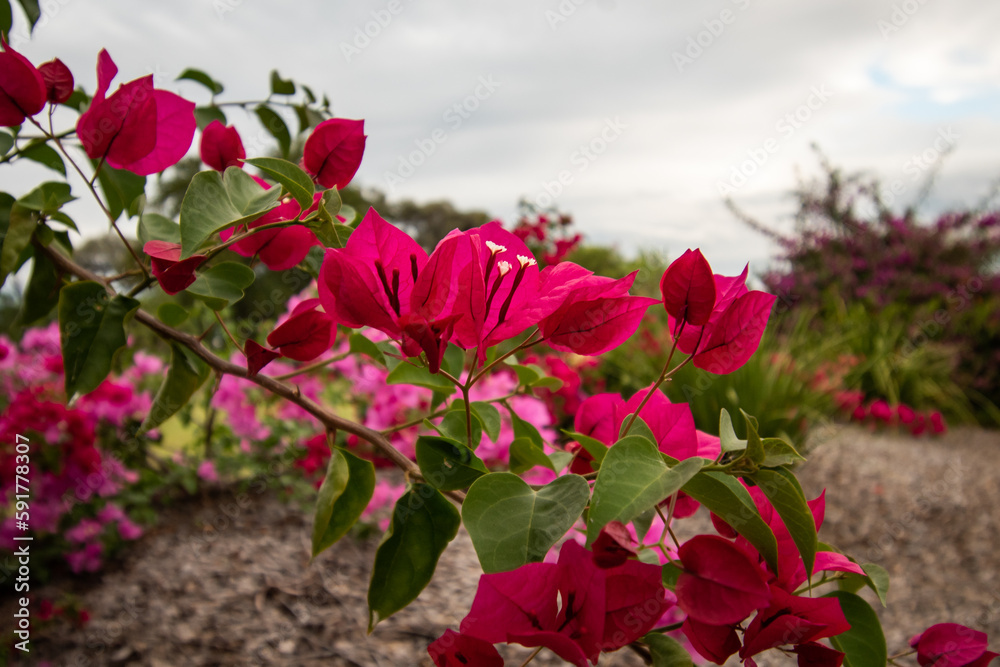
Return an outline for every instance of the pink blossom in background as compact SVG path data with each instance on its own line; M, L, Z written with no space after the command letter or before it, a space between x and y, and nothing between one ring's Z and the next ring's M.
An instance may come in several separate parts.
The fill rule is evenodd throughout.
M197 471L197 475L204 481L212 483L218 482L219 478L213 461L206 459L199 464Z
M103 548L101 544L96 542L91 542L79 551L67 553L65 557L71 569L74 573L87 572L95 572L100 569L102 564L101 557L103 553Z

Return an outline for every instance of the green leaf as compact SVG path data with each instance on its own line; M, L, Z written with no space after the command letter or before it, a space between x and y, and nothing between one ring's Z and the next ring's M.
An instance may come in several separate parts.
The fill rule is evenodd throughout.
M817 534L814 518L805 498L797 484L792 484L786 476L775 470L760 470L749 477L763 492L780 516L788 529L802 557L807 573L812 573L817 547Z
M295 93L295 83L291 80L281 78L277 70L272 70L270 76L271 90L272 94L287 95L291 95Z
M882 567L873 563L860 564L865 572L864 576L853 573L848 573L845 578L838 582L839 589L854 593L863 586L868 586L876 593L883 607L885 607L890 583L888 572Z
M3 285L8 275L19 268L24 252L29 245L32 237L38 225L38 214L14 202L10 202L10 208L6 209L7 200L3 202L7 214L2 247L0 251L0 286Z
M386 365L386 360L383 352L378 345L360 333L355 332L350 335L349 340L349 349L352 354L362 354L368 357L384 368Z
M10 35L12 24L13 19L9 0L0 0L0 31L2 31L4 35Z
M0 157L5 156L14 145L14 140L12 136L6 132L0 132Z
M442 437L419 436L416 445L416 459L424 478L428 483L442 491L465 489L481 476L488 473L484 463L469 448L457 441Z
M157 427L181 409L211 374L211 368L192 352L180 344L171 342L171 362L166 376L155 397L151 408L140 428L141 433Z
M703 471L694 476L683 488L685 492L718 516L752 544L763 557L773 571L777 571L777 545L775 537L767 523L763 521L751 497L745 488L733 477L723 473Z
M188 68L179 75L176 80L189 80L194 81L202 85L210 91L213 96L222 93L224 89L222 84L212 78L206 73L198 69Z
M546 455L553 465L556 472L559 473L563 471L572 461L574 457L570 452L563 451L555 451Z
M397 501L390 524L377 551L368 592L369 616L369 634L377 623L403 608L415 599L432 578L440 555L456 535L461 522L458 510L438 491L429 485L416 484Z
M661 578L664 586L672 591L675 589L680 576L683 572L683 570L672 563L668 562L662 566Z
M511 418L515 438L526 438L532 442L539 450L543 450L544 442L537 428L532 424L520 418L508 404L508 410Z
M436 391L446 391L450 394L454 389L454 385L446 378L438 374L433 374L425 367L418 367L405 362L398 364L388 375L386 379L387 384L410 384L429 388Z
M626 437L626 428L628 428L627 436L642 437L655 445L658 442L656 437L644 420L640 416L636 418L629 428L629 423L632 418L632 413L623 420L619 434L619 440Z
M245 162L253 165L282 185L287 191L298 203L303 211L312 206L315 189L312 179L307 173L291 162L276 158L263 157L244 160Z
M658 633L649 633L640 640L648 645L651 654L653 667L693 667L693 661L689 653L674 639L666 635Z
M509 364L507 367L514 371L518 378L519 385L530 386L545 374L538 366L530 365Z
M126 345L125 320L141 305L138 301L122 295L109 297L105 287L96 282L83 281L64 286L59 294L58 308L61 343L65 374L65 390L68 401L73 401L76 397L93 391L107 376L111 369L113 358Z
M345 450L335 447L332 453L327 472L318 493L312 537L312 556L315 557L343 537L362 515L373 495L376 480L373 464Z
M587 519L587 545L591 544L605 525L612 521L629 522L682 488L701 468L704 462L696 456L681 462L673 468L668 468L656 446L645 438L637 436L629 436L616 443L608 450L596 479L592 501Z
M46 182L41 184L28 193L17 200L17 204L29 210L48 215L55 213L65 204L76 199L71 193L69 184L62 182Z
M127 211L134 201L145 193L146 177L137 175L125 170L114 169L103 163L98 172L98 181L105 196L105 202L113 219L117 220L123 212ZM92 160L96 169L97 160Z
M61 211L52 212L48 217L49 220L58 222L70 229L79 233L79 230L75 222L67 215Z
M556 468L552 461L545 453L542 448L538 446L528 437L517 437L512 442L509 449L509 463L510 471L516 474L520 474L537 466L545 467L555 472Z
M746 450L747 445L747 440L742 440L738 438L735 432L732 420L727 410L723 408L720 413L720 423L719 430L721 449L722 452Z
M646 511L637 516L632 522L635 529L637 538L640 543L642 543L651 526L653 520L656 515L655 508Z
M589 486L583 478L573 474L561 476L536 491L514 473L492 473L481 477L470 487L462 508L462 518L472 540L484 572L488 573L513 570L529 562L540 562L553 545L572 527L586 506L589 499Z
M763 448L764 458L760 466L769 468L790 465L805 460L792 445L779 438L765 438L761 440Z
M484 430L492 441L496 442L499 438L501 427L501 417L498 409L493 404L482 402L471 402L471 408L472 412L479 420Z
M442 370L457 378L460 376L464 367L465 357L465 351L453 344L448 344L442 357L441 366Z
M180 227L177 223L161 215L154 213L143 213L140 217L137 227L137 235L141 246L152 240L157 240L180 244Z
M189 257L213 234L223 229L253 221L275 205L282 192L277 188L264 189L242 170L236 167L229 167L223 175L216 171L203 171L194 176L181 204L180 221L180 232L183 258Z
M243 298L245 289L253 283L255 276L254 271L245 265L234 262L222 262L200 273L195 281L185 290L204 302L213 310L218 311Z
M210 105L212 106L200 107L195 108L194 113L198 128L203 131L210 124L214 121L219 121L222 125L227 125L227 119L223 111L218 106Z
M608 450L608 446L602 442L591 437L574 431L565 431L564 429L563 433L581 445L593 458L592 466L595 470L599 470Z
M20 313L20 324L29 325L47 316L58 303L60 289L62 285L61 274L46 252L35 252L32 270L22 301L22 305Z
M424 421L428 427L438 431L442 436L464 444L472 449L476 449L481 441L482 427L477 418L473 414L471 426L468 430L464 405L461 401L456 401L456 405L461 407L454 407L446 413L440 424L436 425L428 420ZM467 441L471 436L471 442Z
M178 304L173 302L167 302L160 305L157 310L157 318L169 326L174 327L178 326L187 320L189 314L187 310Z
M255 110L256 115L266 130L275 138L279 145L282 156L288 157L291 145L291 136L287 126L281 116L264 104L260 104Z
M41 13L38 0L19 0L20 5L24 11L32 32L41 15Z
M824 596L838 599L845 617L851 627L847 632L829 638L834 647L845 654L844 665L848 667L884 667L887 662L887 650L886 641L877 614L865 600L854 594L842 591L833 591Z
M747 433L747 445L745 455L754 465L759 466L762 464L765 458L765 453L762 442L757 430L756 420L741 409L741 412L745 420Z

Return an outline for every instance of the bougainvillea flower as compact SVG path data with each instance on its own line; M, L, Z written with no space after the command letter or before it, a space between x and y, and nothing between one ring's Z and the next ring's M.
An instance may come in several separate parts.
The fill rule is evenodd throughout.
M706 326L706 335L692 361L694 366L715 374L728 374L742 367L757 349L769 318L772 307L777 298L773 295L758 291L751 291L734 300L719 319Z
M655 390L638 415L649 427L655 437L660 451L679 460L686 459L699 454L698 439L693 416L687 403L673 404L661 391ZM634 413L651 389L647 387L633 395L625 405L621 412L621 422L625 422L625 417Z
M910 646L916 650L918 663L922 667L987 667L993 659L1000 657L1000 654L987 650L987 634L956 623L942 623L934 625L910 640Z
M413 313L411 298L416 280L428 260L426 252L407 234L384 220L374 209L370 209L349 239L344 248L327 250L318 281L319 295L326 311L342 324L352 328L367 326L377 329L398 340L402 337L401 317Z
M603 568L612 568L623 564L629 559L638 555L634 547L635 541L625 525L619 521L611 521L602 528L597 538L592 545L593 559L597 566Z
M195 269L207 258L203 255L193 255L181 261L181 244L155 240L151 240L144 245L143 252L151 257L151 264L152 274L158 281L162 289L168 294L173 295L185 289L196 280Z
M336 326L333 317L319 309L321 304L318 298L303 300L294 309L286 321L274 329L267 337L268 344L279 351L282 356L298 361L311 361L330 348L335 340Z
M210 167L218 171L223 171L230 166L243 167L242 160L246 158L246 153L240 135L234 126L225 126L219 120L214 120L203 130L200 145L200 156L202 161Z
M740 657L745 659L769 649L781 646L805 644L819 639L838 635L850 629L837 598L810 598L791 595L778 587L771 587L772 600L770 605L760 611L747 627L744 637L744 644L740 651Z
M675 589L678 605L692 618L708 625L727 625L742 622L753 610L767 606L771 598L771 593L760 569L743 551L724 538L711 535L698 535L685 542L678 551L678 557L684 570L679 576Z
M599 276L570 262L563 262L546 267L540 274L540 293L551 299L555 293L562 293L558 307L538 324L547 345L557 350L592 356L601 354L620 345L635 332L649 306L656 303L655 299L627 295L638 271L618 280Z
M706 338L708 333L705 328L718 320L735 299L749 292L745 284L749 272L747 264L741 274L733 277L713 274L716 295L714 308L708 322L704 325L694 325L689 323L680 331L679 322L676 318L668 314L669 329L672 333L679 331L677 346L680 351L687 354L694 354L702 340Z
M742 647L734 625L715 625L703 623L689 616L684 622L681 629L684 634L695 649L701 656L719 665L725 664L726 660Z
M799 645L791 650L797 655L797 664L801 667L841 667L846 654L821 644L814 642L810 642Z
M588 659L595 665L601 652L617 650L647 633L673 604L662 585L659 567L630 560L617 567L602 569L593 562L592 554L572 539L561 546L558 563L531 563L510 572L482 575L471 610L461 625L462 632L490 643L513 642L528 646L546 646L567 661L579 667L585 667Z
M38 68L44 81L46 90L46 98L50 103L61 104L68 100L74 89L74 80L72 74L66 65L57 58L41 64Z
M290 269L300 263L308 253L311 247L320 243L312 231L303 225L290 225L285 227L266 229L253 233L230 246L231 250L245 257L257 256L270 270L279 271ZM297 219L301 213L301 206L293 198L288 198L280 204L245 226L241 226L220 231L220 238L225 242L235 234L241 234L266 224ZM252 177L263 189L268 189L272 186L257 176ZM314 197L314 205L302 213L303 217L313 210L322 194L318 193Z
M305 143L302 164L303 169L314 176L316 181L325 188L343 189L353 178L361 163L365 147L364 121L335 118L318 124Z
M621 412L625 407L625 402L619 394L613 393L603 393L591 396L584 400L574 418L574 427L577 432L587 435L609 446L617 440L620 427L623 417Z
M11 127L22 124L26 118L34 115L41 111L46 102L46 88L42 73L37 69L23 56L8 45L5 38L1 35L3 51L0 51L0 126Z
M716 287L711 268L699 249L693 251L689 249L672 263L664 273L661 279L660 286L664 306L669 315L681 322L698 326L706 324L714 311L716 299Z
M454 258L452 275L460 292L454 303L452 314L458 315L451 341L464 349L477 348L481 363L485 360L487 348L522 333L526 328L539 322L558 306L558 299L553 296L542 299L539 288L539 271L536 260L523 242L511 233L503 229L499 222L493 221L481 227L464 232L452 232L438 245L433 254L448 253Z
M437 667L460 667L464 666L503 667L504 661L492 643L447 629L444 634L428 646L428 652Z
M105 97L111 82L118 70L107 51L102 49L98 58L98 87L87 111L81 115L76 127L77 134L89 157L93 159L104 159L111 167L127 170L142 176L160 172L178 162L185 154L191 145L196 128L193 103L167 91L153 89L152 74L121 85L110 97Z
M252 340L247 340L244 347L244 352L247 363L248 376L253 376L257 374L268 364L277 358L282 357L280 353L264 347Z
M711 314L702 326L683 321L671 313L668 319L670 331L676 334L678 350L694 356L692 362L695 366L716 374L727 374L741 367L757 349L776 297L759 291L749 291L745 284L748 267L739 276L731 277L714 275L715 301ZM664 298L669 294L675 310L681 307L677 305L679 296L685 284L683 280L670 279ZM703 303L699 298L697 313L699 322L703 316ZM701 297L709 289L702 285L695 292ZM688 258L687 263L694 261Z

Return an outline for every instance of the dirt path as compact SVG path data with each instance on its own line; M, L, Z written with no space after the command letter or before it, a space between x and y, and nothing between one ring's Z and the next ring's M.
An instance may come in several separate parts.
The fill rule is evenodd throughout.
M38 594L76 593L93 617L83 630L58 621L34 634L32 659L14 664L68 666L174 667L192 665L378 666L431 665L424 648L447 627L455 628L468 609L481 571L464 531L444 555L434 581L412 606L380 624L373 635L366 636L365 592L376 541L341 541L310 565L308 516L265 495L236 498L222 494L165 513L163 526L146 534L120 565L91 580L66 580ZM958 429L936 440L874 435L855 428L841 428L819 447L800 471L803 484L810 497L826 485L828 504L822 539L863 560L882 564L891 574L890 608L881 613L891 650L903 648L908 637L933 623L950 620L988 631L995 651L1000 641L1000 433ZM623 651L601 658L602 666L642 665L636 656ZM509 665L519 665L528 651L512 646L506 652ZM532 665L563 664L545 651ZM10 601L5 599L0 612L7 619Z

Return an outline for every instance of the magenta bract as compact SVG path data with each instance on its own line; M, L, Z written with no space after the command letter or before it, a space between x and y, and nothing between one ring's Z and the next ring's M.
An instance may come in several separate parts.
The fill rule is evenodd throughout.
M727 625L741 622L756 609L767 606L771 598L771 593L757 564L749 559L746 554L723 537L709 535L699 535L685 542L677 552L684 569L676 584L677 603L692 619L710 625Z
M74 80L71 72L62 61L57 58L39 65L38 69L44 81L46 90L46 98L50 103L58 104L67 101L73 92Z
M46 87L42 74L23 56L8 45L4 39L2 43L3 49L0 53L0 126L11 127L22 124L26 118L34 115L41 111L46 102Z
M671 316L685 323L698 326L706 324L713 313L716 301L716 287L710 266L699 249L693 251L689 249L671 264L662 276L660 284L664 307Z
M89 108L81 116L77 124L77 135L91 159L104 159L111 167L127 170L142 176L160 172L178 162L190 147L196 127L194 104L170 92L154 89L152 74L122 85L109 97L105 97L111 81L117 73L117 68L106 50L101 50L98 60L98 87Z
M327 188L343 189L352 180L360 165L365 148L364 121L335 118L319 123L306 141L303 154L302 167L315 177L316 182Z
M222 171L231 166L242 167L242 160L246 158L246 153L239 134L234 126L225 126L216 119L203 129L200 145L200 156L203 163L218 171Z

